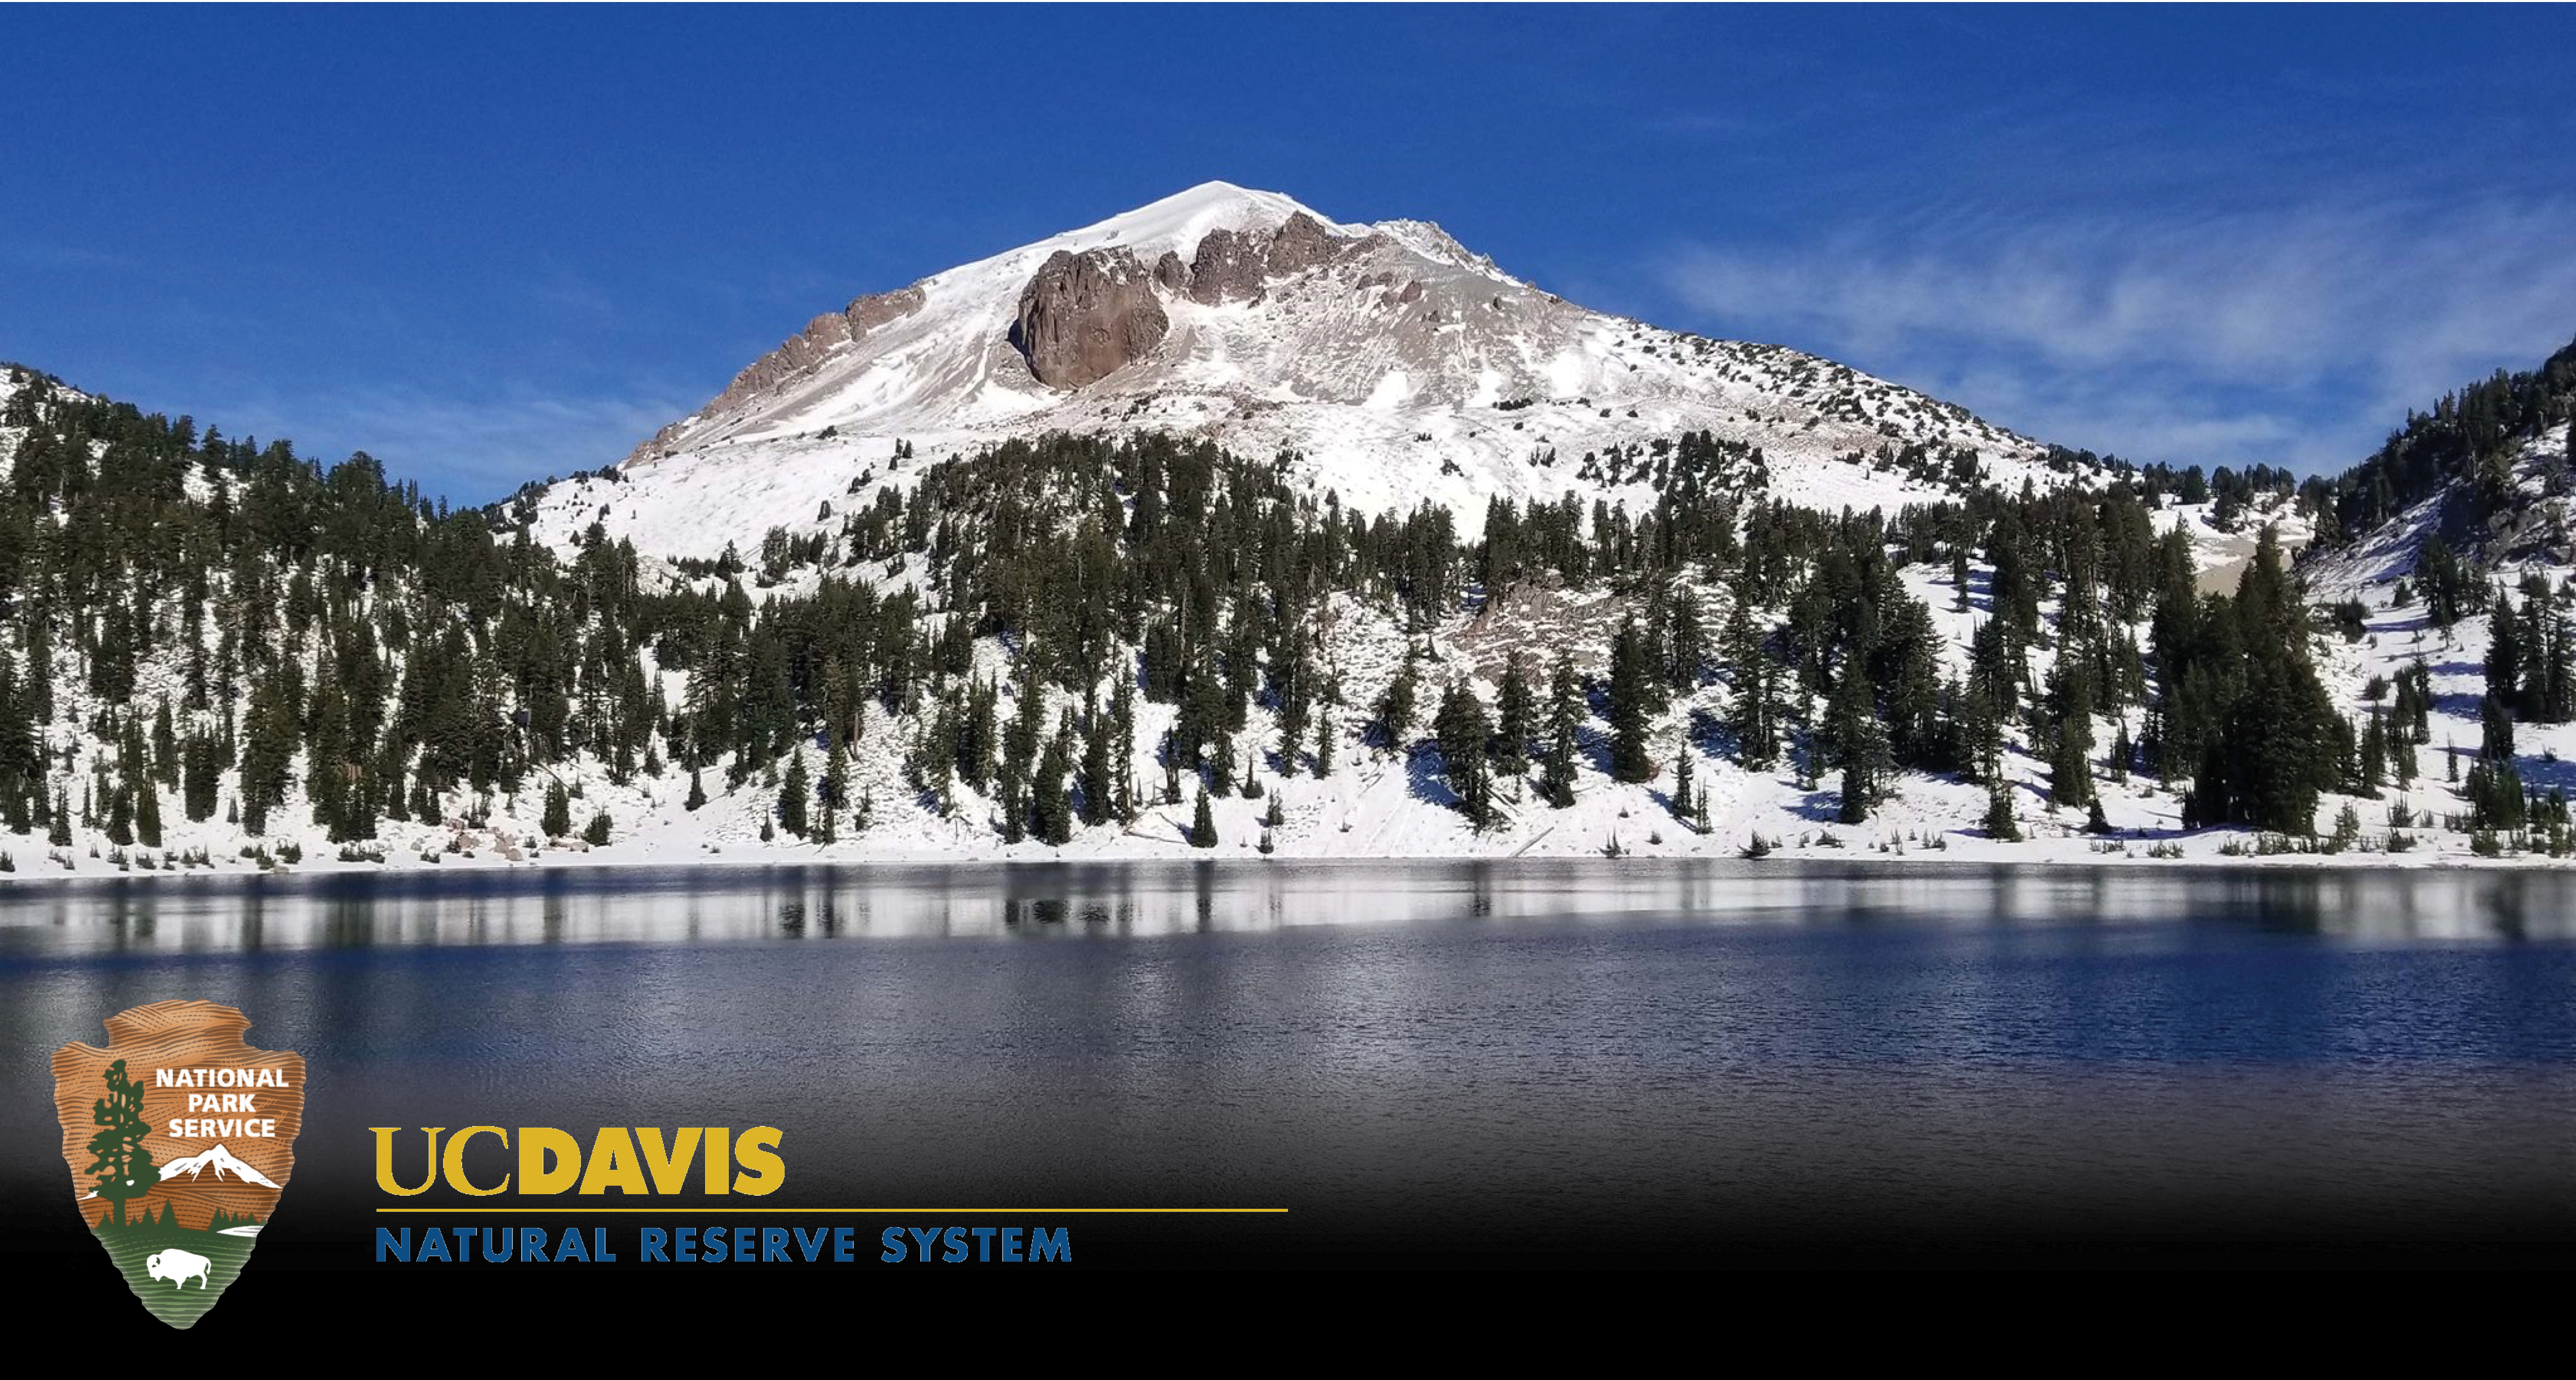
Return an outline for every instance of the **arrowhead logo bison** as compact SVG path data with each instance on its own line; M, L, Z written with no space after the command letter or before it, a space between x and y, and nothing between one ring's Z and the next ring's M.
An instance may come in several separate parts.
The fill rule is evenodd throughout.
M293 1166L292 1144L301 1122L305 1063L295 1053L261 1050L243 1042L249 1023L238 1009L200 1001L168 1001L134 1008L107 1019L107 1047L73 1043L54 1052L56 1099L76 1205L147 1311L175 1328L191 1327L240 1275L262 1227L270 1220Z

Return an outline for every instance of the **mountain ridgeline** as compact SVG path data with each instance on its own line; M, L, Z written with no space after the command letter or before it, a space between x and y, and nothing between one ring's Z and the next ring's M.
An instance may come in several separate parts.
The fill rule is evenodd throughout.
M2538 553L2568 564L2568 532L2546 525L2555 508L2525 506L2520 500L2529 492L2548 498L2564 497L2576 481L2576 459L2565 445L2548 447L2545 433L2576 415L2576 343L2570 343L2533 371L2499 372L2447 395L2428 412L2410 412L2405 424L2376 452L2339 477L2308 480L2309 500L2331 521L2320 528L2320 542L2333 546L2379 534L2421 506L2431 508L2425 533L2449 547L2470 546L2498 561Z

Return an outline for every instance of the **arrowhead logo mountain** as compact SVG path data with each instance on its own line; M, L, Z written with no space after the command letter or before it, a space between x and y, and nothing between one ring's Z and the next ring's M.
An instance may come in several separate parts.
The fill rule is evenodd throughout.
M251 1047L242 1038L250 1023L238 1009L201 1001L167 1001L130 1009L106 1020L109 1045L68 1044L53 1054L57 1107L78 1210L148 1312L177 1329L191 1327L239 1276L291 1176L293 1139L300 1128L305 1072L300 1055Z

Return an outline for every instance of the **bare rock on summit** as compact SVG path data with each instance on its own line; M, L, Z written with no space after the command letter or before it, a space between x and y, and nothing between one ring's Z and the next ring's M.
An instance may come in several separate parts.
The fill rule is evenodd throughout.
M1196 247L1190 275L1190 297L1201 304L1215 305L1227 302L1251 300L1261 295L1266 270L1266 249L1250 236L1222 227L1205 234Z
M1095 248L1076 253L1060 250L1050 256L1022 291L1010 337L1040 382L1063 389L1092 383L1146 356L1162 340L1170 322L1154 290L1152 277L1126 248Z
M1285 277L1328 262L1334 257L1339 244L1315 218L1301 211L1288 216L1274 234L1267 257L1268 272L1275 277Z

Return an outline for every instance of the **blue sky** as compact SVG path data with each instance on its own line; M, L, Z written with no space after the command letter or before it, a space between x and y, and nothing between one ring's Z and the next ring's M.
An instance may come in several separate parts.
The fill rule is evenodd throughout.
M821 309L1216 178L1290 193L1335 219L1430 218L1518 274L1589 305L1723 336L1779 341L1843 359L2049 439L2158 460L2339 468L2456 381L2531 363L2576 334L2576 23L2568 8L1024 9L34 9L0 8L0 354L119 397L337 456L360 447L460 502L498 497L522 480L612 462Z

